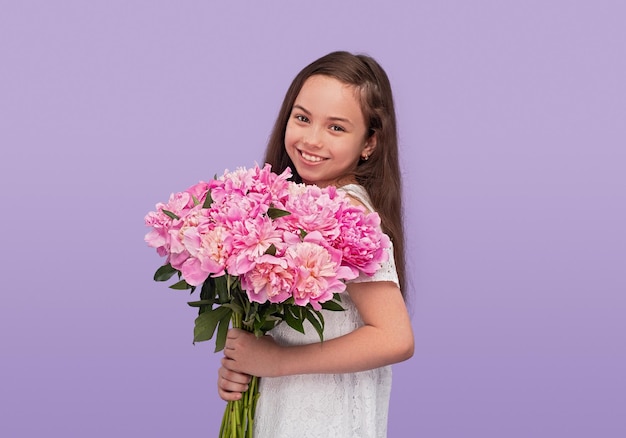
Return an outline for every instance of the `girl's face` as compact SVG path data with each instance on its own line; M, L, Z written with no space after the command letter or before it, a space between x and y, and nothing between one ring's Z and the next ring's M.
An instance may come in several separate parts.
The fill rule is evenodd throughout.
M370 155L375 146L375 135L368 138L368 131L354 87L346 84L334 78L322 75L313 75L306 80L295 100L285 133L285 148L303 182L307 184L315 184L321 187L329 185L342 185L355 182L350 173L355 170L361 156Z

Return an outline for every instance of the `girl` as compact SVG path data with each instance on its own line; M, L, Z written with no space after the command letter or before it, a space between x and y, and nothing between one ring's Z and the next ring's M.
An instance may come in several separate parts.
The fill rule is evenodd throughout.
M255 417L255 438L331 437L344 438L385 437L391 384L391 364L409 359L413 355L414 343L412 329L404 299L405 276L400 181L395 113L391 89L387 75L377 62L368 56L335 51L311 63L296 76L288 90L269 141L265 159L279 174L288 166L292 169L295 181L322 186L334 185L345 191L355 203L379 214L383 231L389 235L393 244L388 262L372 277L362 276L349 283L342 299L343 312L324 311L325 339L322 344L312 326L306 327L304 335L282 323L261 339L242 330L230 329L218 378L218 394L226 401L239 399L253 374L260 377L260 396Z

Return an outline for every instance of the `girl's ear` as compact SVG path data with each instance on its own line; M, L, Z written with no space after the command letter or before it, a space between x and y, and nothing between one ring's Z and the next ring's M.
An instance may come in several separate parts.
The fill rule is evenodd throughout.
M369 157L372 153L376 147L377 143L377 135L375 131L370 137L368 137L366 141L363 149L361 155L364 159L368 159L364 157Z

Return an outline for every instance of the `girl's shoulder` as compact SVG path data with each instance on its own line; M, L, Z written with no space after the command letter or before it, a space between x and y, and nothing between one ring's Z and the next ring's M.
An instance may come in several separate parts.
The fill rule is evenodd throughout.
M347 184L337 188L338 190L343 192L360 203L368 210L371 212L375 211L373 207L369 196L365 188L358 184Z

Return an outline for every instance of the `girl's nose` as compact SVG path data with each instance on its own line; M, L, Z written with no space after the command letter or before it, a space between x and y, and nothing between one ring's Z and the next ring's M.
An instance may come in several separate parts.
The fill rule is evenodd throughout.
M321 139L321 129L314 126L310 126L306 131L303 136L302 142L306 145L312 147L321 147L322 144Z

